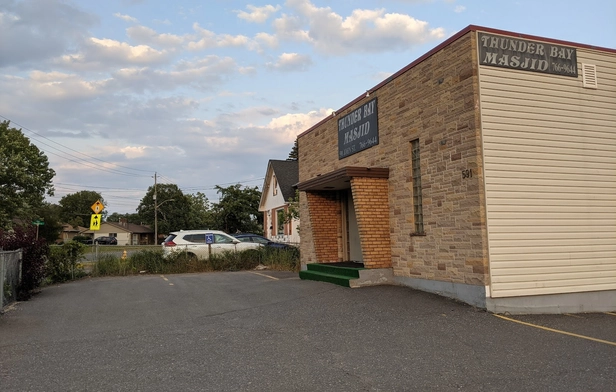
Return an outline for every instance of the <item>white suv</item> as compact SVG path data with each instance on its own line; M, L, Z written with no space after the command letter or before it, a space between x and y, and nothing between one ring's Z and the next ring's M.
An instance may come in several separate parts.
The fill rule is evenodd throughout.
M189 257L195 257L205 259L209 258L209 254L219 254L225 251L239 251L259 248L263 245L256 243L242 242L235 238L221 231L215 230L183 230L170 233L162 244L163 252L165 257L174 252L180 252L185 251Z

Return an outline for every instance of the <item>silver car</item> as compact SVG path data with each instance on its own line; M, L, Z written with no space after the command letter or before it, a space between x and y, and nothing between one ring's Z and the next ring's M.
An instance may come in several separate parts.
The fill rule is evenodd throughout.
M169 234L162 244L163 252L165 257L174 252L185 252L190 257L194 257L202 259L208 259L210 254L220 254L226 251L240 251L248 249L256 249L261 247L262 245L258 243L242 242L235 238L221 231L215 230L181 230Z

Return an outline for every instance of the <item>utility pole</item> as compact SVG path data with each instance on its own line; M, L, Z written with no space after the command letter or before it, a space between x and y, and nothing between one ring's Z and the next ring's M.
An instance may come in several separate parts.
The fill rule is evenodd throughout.
M157 216L157 207L158 209L157 202L157 174L155 171L154 180L154 193L153 197L154 203L154 211L155 239L155 245L158 245L158 237Z

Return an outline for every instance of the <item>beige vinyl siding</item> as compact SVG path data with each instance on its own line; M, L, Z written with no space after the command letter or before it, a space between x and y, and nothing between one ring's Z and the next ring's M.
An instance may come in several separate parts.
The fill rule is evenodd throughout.
M616 54L577 48L578 78L483 66L479 69L485 184L492 297L504 297L606 290L616 290ZM581 63L596 64L598 89L583 89Z

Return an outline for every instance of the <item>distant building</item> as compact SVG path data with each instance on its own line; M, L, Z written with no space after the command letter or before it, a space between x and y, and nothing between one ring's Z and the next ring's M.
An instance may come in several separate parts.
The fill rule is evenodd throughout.
M56 242L58 243L62 243L70 241L76 236L80 235L82 232L87 230L87 228L80 226L74 226L64 223L66 224L62 224L62 229Z
M495 312L575 312L616 310L616 50L474 26L469 26L298 136L301 219L301 265L305 271L313 263L359 261L368 269L383 271L391 283L401 284L451 297Z
M291 200L296 197L296 188L294 187L298 181L298 162L295 160L269 160L267 170L263 185L259 211L263 213L264 229L264 236L274 241L280 242L297 243L300 241L298 229L300 223L298 219L294 219L289 222L285 222L284 213L289 212L289 204Z

